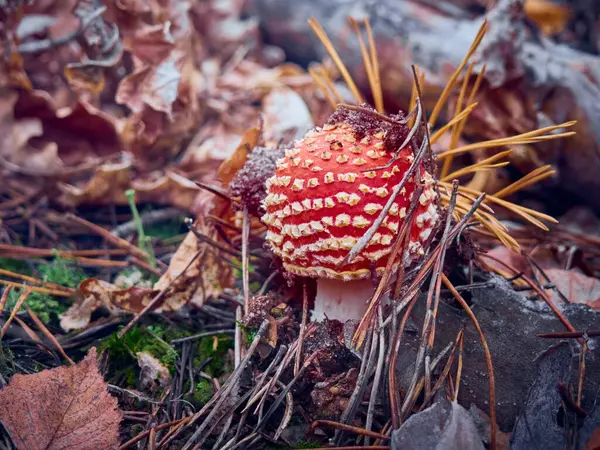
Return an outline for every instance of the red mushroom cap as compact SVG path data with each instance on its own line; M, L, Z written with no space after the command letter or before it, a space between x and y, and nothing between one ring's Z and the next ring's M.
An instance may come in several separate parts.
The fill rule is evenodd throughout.
M383 126L366 131L360 130L349 120L331 121L323 127L311 130L288 151L285 157L278 161L276 172L267 182L267 195L263 203L266 213L261 219L268 227L267 240L275 254L280 257L286 270L295 275L345 280L370 278L373 265L379 274L385 269L394 239L397 235L408 210L416 187L414 177L410 178L397 197L383 222L369 243L351 263L338 266L377 218L388 200L394 186L398 184L414 159L413 150L408 146L400 150L398 157L388 168L380 169L393 159L394 151L388 148L392 130ZM438 220L437 197L432 177L422 164L416 171L416 175L425 186L414 214L406 262L424 253L424 245L428 241Z

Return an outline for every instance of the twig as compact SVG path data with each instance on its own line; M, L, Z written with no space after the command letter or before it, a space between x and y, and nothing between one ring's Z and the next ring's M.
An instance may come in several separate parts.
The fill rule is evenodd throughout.
M213 418L219 411L231 392L237 384L242 372L247 365L257 346L268 327L269 323L267 320L264 320L259 329L243 360L230 376L225 385L201 410L193 416L189 423L191 426L208 408L212 408L210 412L203 422L196 429L191 437L187 441L182 450L190 450L195 441L200 437L205 429Z
M495 382L494 371L490 352L483 332L476 318L468 304L454 287L445 274L442 274L442 279L447 288L450 290L455 298L461 305L473 323L480 337L485 354L486 364L488 373L490 404L490 410L489 414L490 418L490 450L496 450L496 414L495 391Z
M66 44L80 36L94 20L100 17L106 10L106 6L101 6L90 14L89 16L82 18L79 28L77 30L57 38L52 38L27 42L20 44L17 49L20 54L40 53L59 46Z
M173 345L181 344L185 342L210 336L221 334L234 334L234 330L230 329L220 329L216 330L204 332L170 341L170 344Z
M152 429L159 431L170 427L175 425L179 425L188 421L189 421L189 417L173 421L158 425L154 427L149 430L145 430L119 447L118 450L125 450L129 448L135 444L149 435Z
M247 316L249 309L250 296L249 287L249 269L248 264L249 230L250 228L248 210L245 205L243 208L243 217L242 240L242 279L243 283L244 305L244 312Z
M578 338L586 336L591 337L596 337L600 336L600 330L590 330L588 331L559 332L546 333L535 335L538 337L542 338L559 339Z
M315 428L319 427L323 425L339 430L341 430L361 435L389 441L390 437L380 433L375 432L362 428L342 423L329 420L314 420L311 424L309 428L309 433L313 433Z
M54 336L43 323L33 311L25 304L25 307L29 315L36 325L45 336L54 346L63 357L68 361L70 365L75 365L74 361L68 356L60 344Z
M308 297L306 281L303 284L303 298L302 319L298 341L298 350L296 354L295 364L294 369L294 375L297 375L300 369L301 361L302 357L303 345L305 337L307 320L308 312Z
M0 341L4 337L9 328L11 323L25 301L31 293L31 288L26 288L21 294L18 299L9 317L6 322L3 326L0 332Z
M67 218L89 229L96 234L116 246L126 250L133 255L144 260L148 260L150 256L138 247L119 237L114 235L108 230L71 213L67 213Z

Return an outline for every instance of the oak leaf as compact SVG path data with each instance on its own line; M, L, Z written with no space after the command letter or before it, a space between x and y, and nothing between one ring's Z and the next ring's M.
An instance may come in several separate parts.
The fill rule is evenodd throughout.
M96 357L96 349L92 347L83 361L72 367L60 367L30 375L14 375L10 382L9 386L0 391L0 419L19 450L56 450L70 448L85 450L116 449L119 445L119 425L122 419L122 412L118 409L117 400L108 393L107 386L98 369Z

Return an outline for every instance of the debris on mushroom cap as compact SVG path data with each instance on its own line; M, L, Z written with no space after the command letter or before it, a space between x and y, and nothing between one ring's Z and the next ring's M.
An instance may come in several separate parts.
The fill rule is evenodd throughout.
M310 131L290 149L286 151L286 156L278 161L275 174L267 180L267 194L263 204L266 211L261 220L268 226L267 239L274 253L282 259L285 270L296 275L346 280L370 278L373 266L379 274L385 269L393 242L409 209L416 186L414 175L403 187L373 238L351 263L337 267L376 219L388 200L394 186L398 184L415 159L412 149L408 146L399 151L397 160L392 161L396 150L394 146L402 143L407 131L405 126L392 121L386 121L372 114L348 112L338 110L324 126ZM417 181L424 185L413 218L406 262L423 254L427 243L438 220L437 196L434 179L422 164L416 170Z

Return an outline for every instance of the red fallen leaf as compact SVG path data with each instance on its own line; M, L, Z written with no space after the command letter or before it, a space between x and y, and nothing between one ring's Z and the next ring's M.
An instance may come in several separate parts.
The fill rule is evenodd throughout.
M586 304L595 310L600 312L600 280L582 274L574 271L569 271L557 269L549 269L544 272L559 291L572 303L582 303ZM549 290L550 298L554 303L559 304L563 302L558 294L555 290Z
M0 419L18 448L30 450L60 450L68 448L76 448L80 450L115 449L119 446L119 425L122 419L122 413L117 406L117 400L108 393L107 386L98 369L96 357L96 349L92 347L83 361L72 367L60 367L30 375L14 375L10 382L9 386L0 391Z

